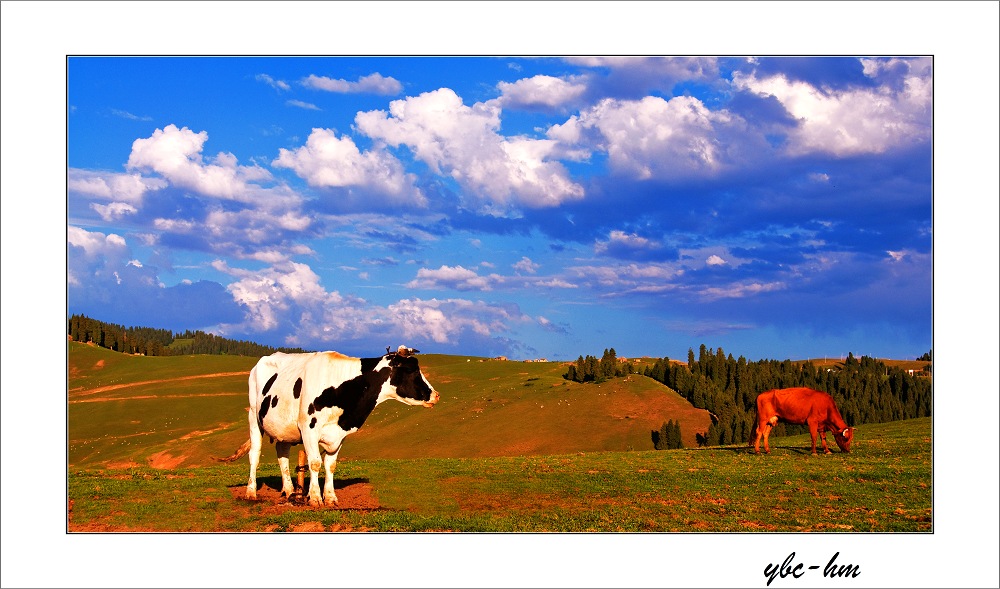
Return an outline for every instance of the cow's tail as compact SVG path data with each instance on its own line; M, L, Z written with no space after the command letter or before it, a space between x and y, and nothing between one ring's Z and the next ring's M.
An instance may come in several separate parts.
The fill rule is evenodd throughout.
M217 457L213 457L213 459L219 462L232 462L246 455L249 451L251 446L251 442L249 438L236 450L234 454L224 458Z

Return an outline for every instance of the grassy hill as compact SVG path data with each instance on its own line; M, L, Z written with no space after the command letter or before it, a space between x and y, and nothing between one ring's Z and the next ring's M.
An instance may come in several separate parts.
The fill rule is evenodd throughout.
M340 460L408 458L459 458L555 454L579 452L647 450L652 448L650 433L670 418L680 422L685 446L695 446L695 433L707 431L711 418L671 390L650 379L636 375L598 385L564 381L562 363L524 363L430 354L421 356L421 365L427 377L442 394L442 401L433 409L414 408L390 401L379 406L359 432L348 438ZM68 412L69 464L74 467L107 466L185 467L212 464L212 457L228 455L246 439L247 374L256 361L255 357L197 355L156 357L130 356L75 342L68 342ZM265 461L273 458L273 449L265 448Z
M853 453L810 456L808 434L778 439L769 455L753 455L744 445L664 451L602 452L513 457L352 460L338 466L335 478L340 508L296 506L276 496L281 482L275 460L263 461L258 472L258 501L245 501L246 463L218 464L199 468L157 469L141 466L124 469L74 469L69 473L69 532L313 532L332 531L423 532L428 531L495 532L933 532L932 419L921 419L859 426Z

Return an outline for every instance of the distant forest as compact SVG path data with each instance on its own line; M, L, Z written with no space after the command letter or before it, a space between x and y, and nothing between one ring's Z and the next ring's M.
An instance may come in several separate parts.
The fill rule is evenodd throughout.
M912 374L898 367L891 367L876 359L865 356L858 359L849 353L845 361L835 367L817 367L808 361L802 362L767 360L749 362L743 357L735 359L720 348L713 350L701 344L697 360L693 350L689 350L687 366L664 357L642 373L673 389L686 398L696 407L712 412L712 424L704 437L704 445L719 445L748 442L754 430L757 394L773 389L795 387L807 387L830 393L846 422L851 426L931 416L933 400L929 366L923 374ZM792 435L807 432L807 426L779 424L771 435ZM920 358L931 360L931 351Z
M291 353L306 351L300 348L272 347L248 341L224 338L198 330L174 333L170 330L145 327L127 327L90 318L84 315L72 315L68 320L68 336L73 341L86 343L91 342L98 346L123 353L153 356L187 355L192 354L220 354L250 356L263 356L279 351Z

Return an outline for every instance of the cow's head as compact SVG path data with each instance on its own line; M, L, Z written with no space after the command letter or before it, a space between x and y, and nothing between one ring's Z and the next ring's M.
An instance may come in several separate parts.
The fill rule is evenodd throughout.
M394 390L394 398L408 405L421 405L429 408L434 406L440 399L440 395L430 384L421 372L416 354L418 350L400 346L399 351L386 353L380 365L387 364L390 369L390 374L387 382Z
M854 428L848 427L840 431L834 430L833 432L835 440L842 452L849 453L854 434Z

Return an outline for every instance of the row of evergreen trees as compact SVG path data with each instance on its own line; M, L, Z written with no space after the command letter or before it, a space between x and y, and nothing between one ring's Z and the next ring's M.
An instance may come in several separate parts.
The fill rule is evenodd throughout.
M197 354L221 354L251 356L263 356L279 351L292 353L305 351L300 348L271 347L248 341L228 339L200 331L187 331L175 334L171 330L143 327L127 327L98 320L79 314L74 314L68 320L68 335L71 340L85 343L89 342L101 347L124 353L157 356Z
M756 398L759 393L773 389L803 386L826 392L832 395L846 422L851 426L930 416L932 409L932 388L930 379L887 365L876 359L864 356L860 360L849 354L843 364L835 368L816 367L810 362L763 360L749 363L742 355L738 360L724 353L721 347L712 351L701 344L697 360L689 349L687 365L672 362L666 357L645 369L644 374L677 391L696 407L713 413L713 422L705 436L707 446L748 442L755 428ZM807 431L805 426L779 424L771 435L790 435Z
M654 449L659 450L666 450L683 448L684 446L682 441L680 423L671 419L667 422L663 423L660 430L652 430L651 435Z
M634 366L628 362L619 362L615 348L605 349L600 360L593 356L580 356L575 363L570 365L563 377L568 380L579 382L593 382L599 384L611 378L625 376L634 372Z

